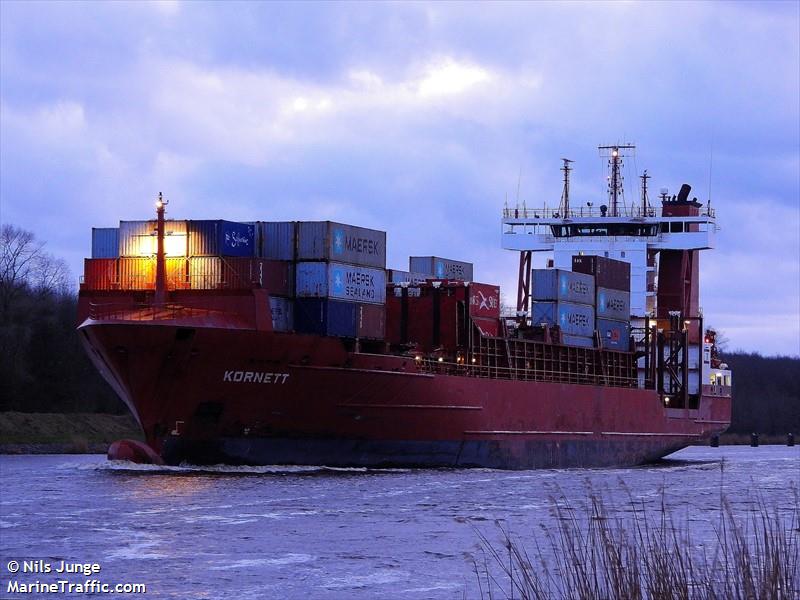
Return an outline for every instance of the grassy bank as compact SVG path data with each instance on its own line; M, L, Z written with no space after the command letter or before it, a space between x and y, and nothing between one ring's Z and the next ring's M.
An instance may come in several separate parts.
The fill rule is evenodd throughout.
M114 441L125 438L142 440L142 436L138 425L131 415L120 415L81 413L38 413L0 412L0 453L72 453L105 452L108 445Z

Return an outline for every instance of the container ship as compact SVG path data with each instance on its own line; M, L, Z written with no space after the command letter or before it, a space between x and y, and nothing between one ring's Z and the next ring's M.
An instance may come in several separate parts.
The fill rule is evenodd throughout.
M252 222L167 220L167 201L158 196L155 220L121 221L117 227L92 230L92 258L86 259L79 297L78 332L92 362L139 421L146 443L121 439L109 448L109 458L181 464L271 464L379 467L477 467L509 469L630 466L654 461L688 445L707 441L729 427L731 412L731 373L717 355L713 331L705 329L699 302L699 253L714 246L715 211L690 197L688 184L672 197L663 189L658 206L649 203L645 171L640 198L630 206L623 202L621 174L623 155L631 146L605 146L610 170L607 205L570 205L570 161L564 160L564 189L552 208L505 207L502 216L502 246L520 255L515 312L501 314L499 286L476 282L471 263L432 256L410 256L408 270L386 269L386 232L332 222ZM542 268L533 268L533 254L543 252Z

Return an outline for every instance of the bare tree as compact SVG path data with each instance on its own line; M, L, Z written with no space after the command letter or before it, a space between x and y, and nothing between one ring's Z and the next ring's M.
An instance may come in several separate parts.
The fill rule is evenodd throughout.
M69 269L66 263L63 259L54 257L48 253L42 253L37 258L30 278L29 283L35 290L41 294L50 294L63 295L69 292L69 284L70 278Z
M43 293L63 293L68 291L69 279L69 270L63 259L56 258L44 251L44 243L36 240L34 234L10 224L3 224L0 228L0 310L2 310L2 320L6 322L15 299L25 288L32 288Z

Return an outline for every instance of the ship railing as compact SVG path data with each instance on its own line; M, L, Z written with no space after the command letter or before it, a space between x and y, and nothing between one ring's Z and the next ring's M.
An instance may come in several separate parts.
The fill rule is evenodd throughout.
M599 206L581 206L565 212L557 207L544 205L543 207L533 208L523 207L503 208L503 219L545 219L592 218L608 218L612 216L610 210L602 211ZM637 219L658 217L660 212L659 208L652 206L644 208L640 206L619 207L617 216ZM700 216L715 218L715 209L704 205L700 210Z
M184 304L168 303L159 304L153 303L122 304L106 303L90 303L88 313L90 318L94 320L152 321L204 317L220 313L220 311L188 306Z
M424 358L416 360L418 368L422 373L437 375L465 376L486 379L496 379L561 383L591 385L602 385L614 387L634 388L638 387L638 376L632 376L617 375L612 373L602 374L583 373L531 368L515 368L465 362L450 362L437 359Z

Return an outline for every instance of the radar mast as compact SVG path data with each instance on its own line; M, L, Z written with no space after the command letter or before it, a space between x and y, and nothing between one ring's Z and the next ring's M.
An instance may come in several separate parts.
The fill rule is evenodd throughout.
M623 155L621 150L635 150L635 144L619 144L615 145L602 145L597 147L603 156L608 156L609 160L608 162L610 170L608 189L609 198L611 206L611 217L620 217L618 207L619 198L622 197L624 202L623 181L621 173L622 159Z

